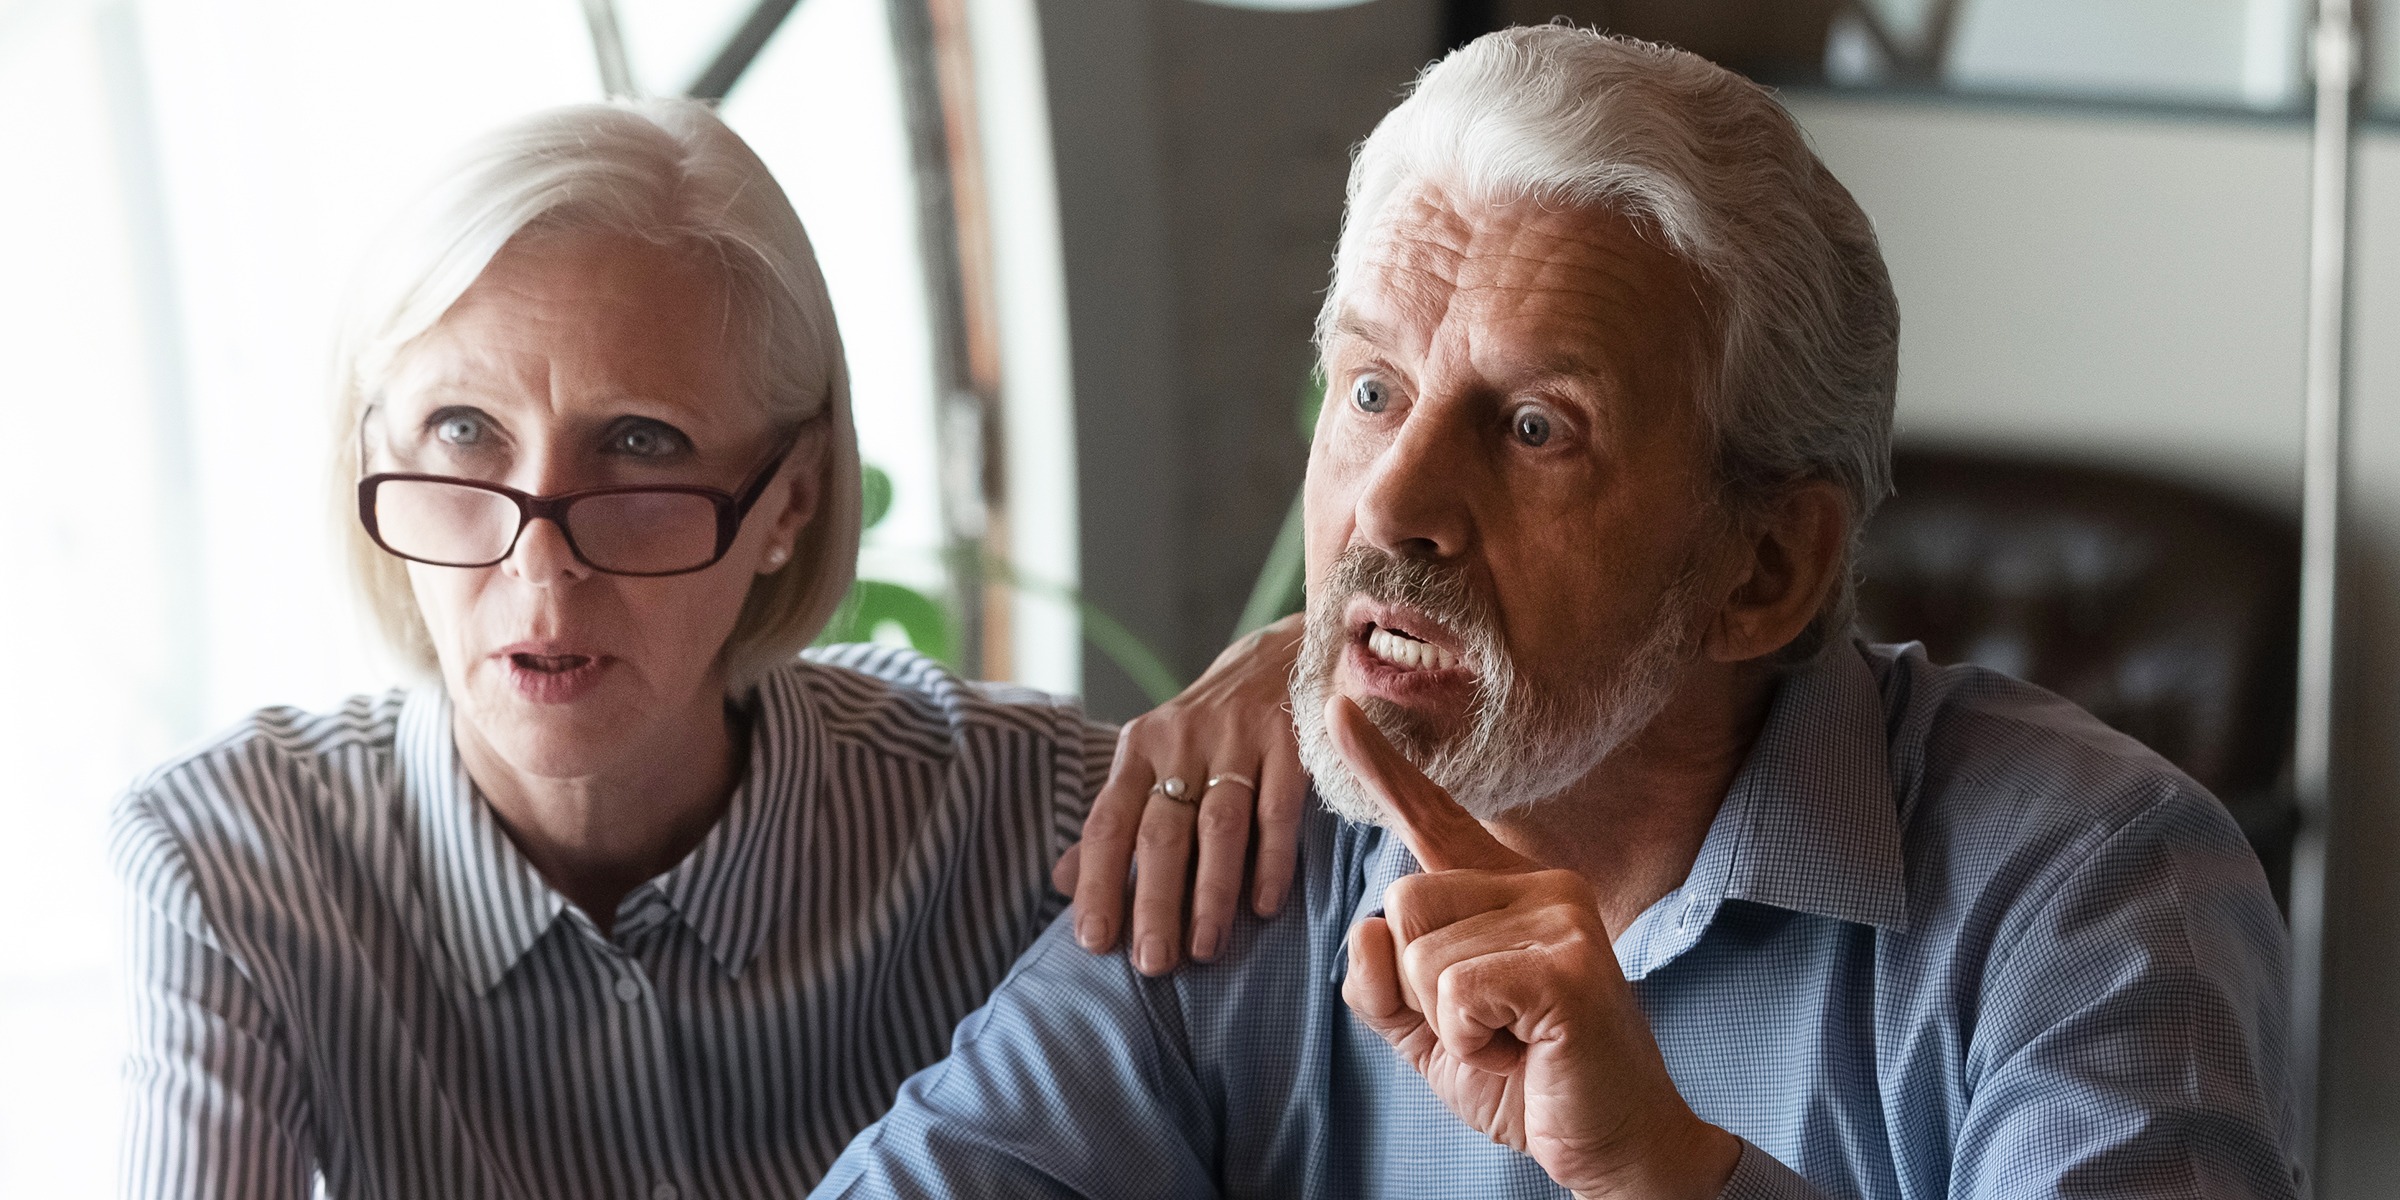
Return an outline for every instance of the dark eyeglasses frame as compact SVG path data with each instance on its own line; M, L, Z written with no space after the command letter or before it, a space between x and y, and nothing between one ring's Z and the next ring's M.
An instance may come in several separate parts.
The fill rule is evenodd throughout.
M539 518L553 522L576 560L596 572L631 577L665 577L698 572L718 564L729 551L743 523L808 425L805 421L791 431L737 493L699 485L623 485L585 489L548 496L536 495L502 485L452 476L423 473L378 473L361 478L357 486L359 516L366 531L378 547L399 558L431 565L474 570L498 565L514 553L526 527ZM714 505L717 526L714 552L704 563L668 571L640 572L614 570L591 561L578 546L566 518L572 505L587 498L631 493L696 495L709 500ZM501 555L481 563L447 563L410 555L393 548L383 540L375 512L375 492L383 482L439 482L492 493L510 499L520 512L519 526ZM361 459L365 458L363 413Z

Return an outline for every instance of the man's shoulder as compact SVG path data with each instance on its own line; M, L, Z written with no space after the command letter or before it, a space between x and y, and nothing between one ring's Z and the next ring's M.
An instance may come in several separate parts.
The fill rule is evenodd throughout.
M2104 858L2143 854L2208 858L2255 879L2258 898L2266 898L2263 875L2231 814L2203 787L2150 748L2051 692L1985 667L1932 664L1914 644L1866 648L1883 697L1891 767L1912 891L1923 901L1927 888L1940 888L1956 900L1976 891L2034 899L2075 873L2106 868Z
M1915 644L1866 648L1883 696L1894 781L1904 816L1913 805L1939 804L1956 795L2016 797L2019 813L2072 821L2118 823L2140 809L2161 803L2216 805L2205 789L2155 751L2052 692L1994 670L1970 664L1934 664Z
M872 643L811 648L795 661L769 672L757 687L765 704L789 710L807 706L832 740L878 754L937 761L955 758L962 744L998 739L1032 738L1079 744L1087 723L1077 700L1022 687L969 681L940 661L908 649Z

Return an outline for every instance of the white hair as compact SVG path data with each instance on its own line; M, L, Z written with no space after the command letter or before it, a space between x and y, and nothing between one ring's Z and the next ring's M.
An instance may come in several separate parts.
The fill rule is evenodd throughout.
M1699 275L1721 348L1700 386L1701 414L1714 446L1718 480L1736 512L1748 511L1798 481L1820 479L1840 485L1853 535L1891 489L1889 455L1897 366L1898 310L1872 227L1849 193L1817 159L1788 113L1762 88L1693 54L1562 25L1507 29L1479 38L1429 68L1356 152L1331 289L1318 328L1322 344L1385 206L1414 187L1439 186L1456 202L1505 203L1527 198L1550 206L1607 208L1652 233ZM1854 615L1853 547L1824 608L1780 658L1801 661L1850 628Z
M831 618L854 578L861 523L860 472L845 360L828 292L806 233L784 192L755 153L704 104L674 99L572 105L536 113L489 133L464 149L387 237L358 280L335 362L337 496L352 573L382 633L411 665L430 674L437 670L432 642L409 586L404 562L377 549L356 517L357 428L405 350L434 326L511 240L532 234L601 233L633 237L706 255L723 273L748 385L773 421L770 441L800 422L825 415L829 423L818 507L786 567L755 579L724 651L730 682L738 688L811 642Z

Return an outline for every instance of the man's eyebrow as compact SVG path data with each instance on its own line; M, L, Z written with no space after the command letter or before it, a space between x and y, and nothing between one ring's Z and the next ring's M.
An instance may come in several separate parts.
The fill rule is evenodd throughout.
M1391 331L1388 325L1366 319L1344 304L1327 325L1327 343L1340 339L1354 339L1380 348L1392 345Z

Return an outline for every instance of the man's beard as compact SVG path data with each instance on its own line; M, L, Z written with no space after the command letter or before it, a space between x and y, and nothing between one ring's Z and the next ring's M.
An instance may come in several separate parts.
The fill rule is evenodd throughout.
M1376 696L1358 701L1361 709L1398 751L1477 819L1487 819L1552 798L1580 779L1649 724L1671 698L1676 670L1686 658L1697 579L1690 563L1662 598L1659 618L1615 671L1560 691L1540 687L1519 672L1504 645L1492 605L1469 585L1462 570L1355 545L1345 551L1311 601L1290 688L1301 760L1329 808L1351 821L1384 825L1388 811L1349 768L1332 741L1324 713L1349 636L1346 613L1354 594L1419 611L1459 640L1463 663L1477 679L1466 729L1443 739L1416 713Z

